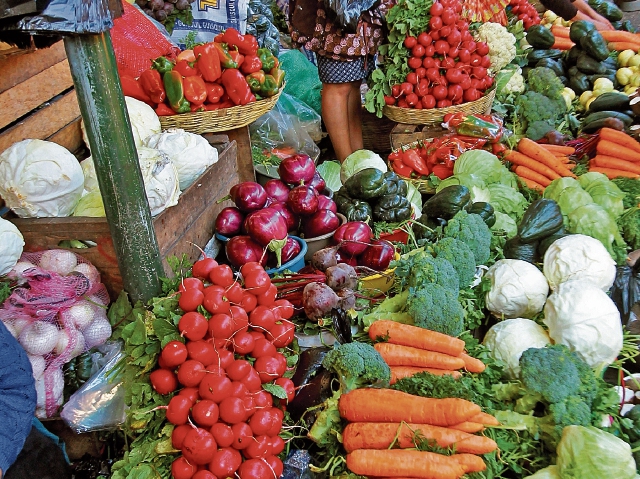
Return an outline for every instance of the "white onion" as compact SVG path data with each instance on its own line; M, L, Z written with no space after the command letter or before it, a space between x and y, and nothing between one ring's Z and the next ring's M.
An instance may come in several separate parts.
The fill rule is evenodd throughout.
M93 294L87 298L89 302L97 304L101 304L104 306L108 306L110 302L110 298L106 294L102 297L100 297L96 294Z
M78 263L76 267L72 270L75 272L79 272L88 278L92 284L99 283L100 281L100 274L95 266L89 263Z
M19 337L19 342L28 353L34 355L40 355L44 356L52 351L58 340L58 329L55 325L41 321L34 321L33 323L25 327Z
M61 368L56 368L52 374L52 394L58 406L62 404L64 384L64 376ZM46 408L45 374L43 374L40 378L36 380L37 406L40 408Z
M18 336L19 336L26 326L28 326L31 322L31 320L26 318L19 318L13 320L12 323L14 329Z
M25 279L22 273L27 270L36 267L33 263L26 261L19 261L12 269L7 275L8 278L21 282L21 283L25 281Z
M85 348L85 343L84 336L78 330L69 328L67 329L60 330L58 334L58 340L54 349L55 354L60 355L64 353L72 339L75 339L75 346L69 353L68 360L69 360L81 354Z
M28 358L31 364L34 379L37 380L41 377L46 367L46 362L43 356L38 356L27 354Z
M87 349L92 348L107 341L111 335L112 331L109 321L104 317L97 317L90 325L86 327L83 333Z
M69 308L60 311L59 313L62 323L66 325L71 324L76 328L81 331L83 330L95 319L98 308L86 300L81 300Z
M43 269L57 273L63 276L68 275L78 265L76 256L73 252L61 249L52 249L44 252L41 257L39 264L39 266Z

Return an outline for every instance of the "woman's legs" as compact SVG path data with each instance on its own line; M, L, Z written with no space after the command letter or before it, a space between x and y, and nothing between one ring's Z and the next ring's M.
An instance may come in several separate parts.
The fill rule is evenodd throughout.
M361 116L361 105L360 88L361 80L347 83L323 83L321 103L323 120L333 146L337 159L341 162L353 152L363 147Z

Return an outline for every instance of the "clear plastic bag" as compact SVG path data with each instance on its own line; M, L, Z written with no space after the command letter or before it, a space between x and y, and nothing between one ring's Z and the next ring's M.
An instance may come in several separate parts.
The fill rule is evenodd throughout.
M336 24L342 27L347 33L355 33L361 15L372 7L376 2L376 0L325 0L325 7L335 13L336 17Z
M67 425L77 433L87 432L114 428L124 423L126 415L124 386L119 377L109 374L124 355L121 349L121 344L118 342L105 345L102 351L107 353L103 358L94 359L94 363L103 364L101 368L71 396L62 409L61 416Z
M282 158L291 154L304 153L315 160L319 157L320 151L311 134L321 137L320 117L316 112L293 97L283 92L276 106L270 111L263 115L250 125L250 135L252 145L259 148L265 152Z

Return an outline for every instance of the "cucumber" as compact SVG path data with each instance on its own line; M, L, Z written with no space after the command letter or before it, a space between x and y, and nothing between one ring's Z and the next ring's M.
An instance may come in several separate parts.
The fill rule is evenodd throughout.
M588 108L589 112L608 111L623 111L629 109L629 96L621 92L614 91L612 92L607 92L600 95L592 102L590 104Z
M583 123L585 126L590 123L595 121L602 120L608 118L616 118L622 121L626 126L630 126L633 122L633 118L625 113L617 111L605 110L591 113L584 118Z
M586 133L593 133L597 131L601 128L607 127L613 129L620 131L624 131L625 127L625 124L622 120L612 117L605 118L593 121L592 122L583 124L581 132Z

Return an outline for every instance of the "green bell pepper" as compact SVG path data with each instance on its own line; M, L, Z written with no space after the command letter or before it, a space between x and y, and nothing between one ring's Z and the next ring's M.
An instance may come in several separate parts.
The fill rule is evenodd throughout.
M172 70L175 64L165 57L161 56L152 61L152 68L156 70L161 74L164 74Z
M401 222L410 219L412 211L412 207L411 204L407 198L403 196L395 194L391 194L379 197L373 209L373 217L375 221L396 222Z
M171 108L177 113L185 113L190 112L190 103L184 96L184 90L183 79L179 72L171 70L163 74L163 81L168 102Z
M388 181L383 172L375 168L366 168L352 175L344 184L348 194L353 198L366 200L378 198L386 194L390 194L390 189L392 183L397 190L397 185L392 181Z
M349 197L344 187L342 187L334 194L333 199L336 204L338 212L344 215L348 221L357 221L370 222L373 216L373 212L370 204L366 202Z
M265 77L264 81L261 86L259 94L265 97L272 97L278 92L279 88L277 83L273 76L268 73Z
M434 241L442 234L443 228L446 224L446 221L423 214L418 220L410 222L416 240L421 240Z
M384 176L389 185L388 189L386 194L390 195L394 195L396 194L401 196L406 197L408 190L408 186L406 182L402 179L393 171L389 171L384 174Z
M257 55L262 63L262 68L265 72L269 71L275 67L279 66L278 60L272 53L268 48L259 48L257 51Z

